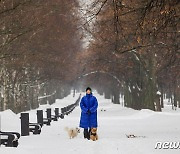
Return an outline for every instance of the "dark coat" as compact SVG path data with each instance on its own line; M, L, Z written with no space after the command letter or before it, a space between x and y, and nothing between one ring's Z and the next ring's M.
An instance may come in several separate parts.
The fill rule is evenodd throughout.
M96 97L91 94L86 94L86 96L84 96L81 100L80 104L81 110L80 126L82 128L97 128L97 113L98 103ZM90 113L88 115L88 111L89 109Z

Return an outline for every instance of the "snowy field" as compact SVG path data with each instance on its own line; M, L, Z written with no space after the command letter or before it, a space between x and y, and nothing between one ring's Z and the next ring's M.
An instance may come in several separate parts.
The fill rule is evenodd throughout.
M75 127L79 125L80 109L79 107L75 108L75 109L69 116L65 116L65 119L59 119L58 122L52 122L50 126L43 126L42 131L40 135L36 135L30 134L30 136L24 137L19 138L19 146L16 148L9 148L2 146L0 148L0 154L58 154L85 154L83 153L90 154L180 154L180 149L155 149L156 142L180 142L180 108L176 111L171 110L171 105L165 105L165 108L162 113L159 113L144 109L145 110L138 111L128 108L124 108L120 105L115 105L110 102L110 100L104 98L96 93L94 94L97 98L99 103L98 114L98 121L99 125L98 130L99 140L95 142L83 139L83 131L81 128L81 133L77 137L73 139L69 139L67 133L64 129L65 126L71 127ZM1 116L1 131L15 131L20 132L20 114L17 115L9 110L2 112L0 112ZM53 110L56 106L60 108L68 105L74 103L77 98L78 98L79 94L76 94L76 96L74 99L71 95L61 100L56 100L56 103L52 105L44 105L39 108L45 110L50 106ZM30 122L36 122L36 110L31 110L33 111L29 111L30 115ZM132 134L136 136L136 138L127 138L126 135L129 135Z

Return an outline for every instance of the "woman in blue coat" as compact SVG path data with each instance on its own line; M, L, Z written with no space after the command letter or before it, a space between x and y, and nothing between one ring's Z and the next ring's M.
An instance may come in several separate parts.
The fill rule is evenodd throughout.
M84 128L84 138L90 139L90 129L93 128L97 128L98 124L97 126L97 113L98 103L96 97L92 95L92 91L90 87L86 88L86 94L81 100L80 104L81 110L80 127L83 128Z

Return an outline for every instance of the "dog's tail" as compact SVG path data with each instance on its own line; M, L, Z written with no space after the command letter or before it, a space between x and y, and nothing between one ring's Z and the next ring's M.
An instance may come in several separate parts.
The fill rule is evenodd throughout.
M64 130L67 131L70 129L67 127L65 127Z

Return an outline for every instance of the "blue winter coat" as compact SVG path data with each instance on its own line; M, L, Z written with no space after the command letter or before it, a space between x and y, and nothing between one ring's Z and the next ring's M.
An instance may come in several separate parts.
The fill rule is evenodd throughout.
M80 126L82 128L97 128L97 113L98 103L96 97L91 94L86 94L86 96L84 96L81 100L80 104L81 110ZM90 113L90 114L87 113L89 109Z

